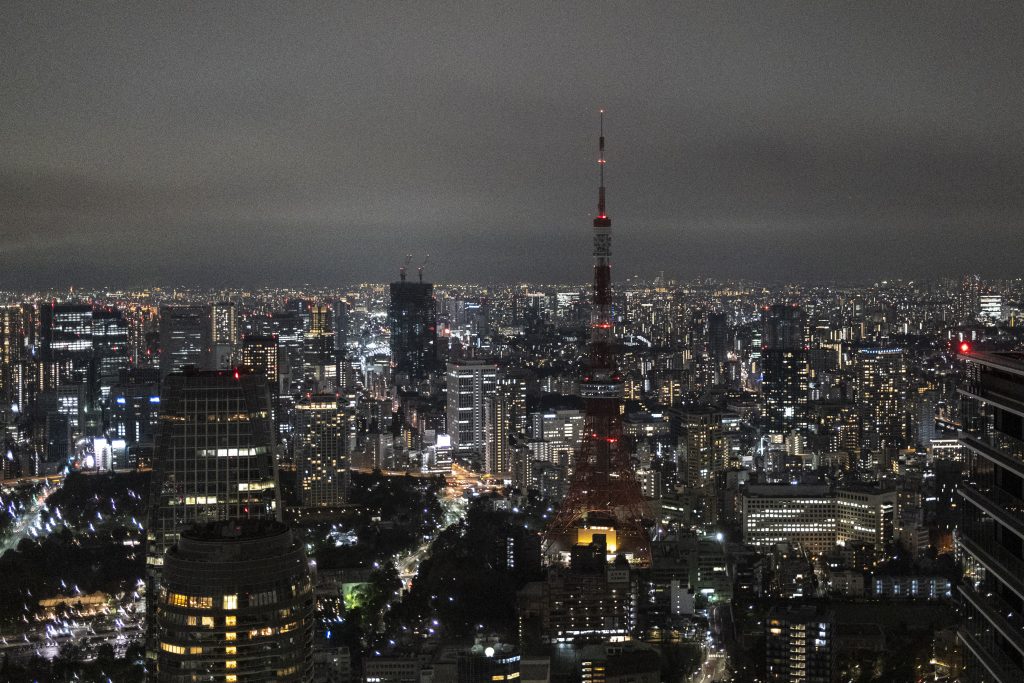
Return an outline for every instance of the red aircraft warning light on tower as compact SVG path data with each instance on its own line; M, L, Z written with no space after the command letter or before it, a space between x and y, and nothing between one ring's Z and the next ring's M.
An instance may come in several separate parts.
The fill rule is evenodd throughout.
M622 440L621 412L623 384L617 365L612 313L611 274L611 221L607 214L604 174L606 160L602 109L598 159L600 178L597 214L593 222L594 277L590 339L586 369L580 383L580 392L585 402L585 419L582 445L575 458L568 492L558 513L548 528L545 537L546 556L557 561L566 557L575 544L589 544L594 535L604 535L609 555L622 554L634 564L647 565L650 561L650 540L644 524L646 507L628 450Z

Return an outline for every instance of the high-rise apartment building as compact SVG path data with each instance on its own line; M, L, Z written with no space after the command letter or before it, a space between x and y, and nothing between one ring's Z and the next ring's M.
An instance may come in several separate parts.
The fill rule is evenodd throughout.
M309 563L301 543L284 524L276 521L248 519L206 523L186 530L166 555L161 585L153 595L155 623L156 664L152 679L162 683L185 683L199 680L231 682L262 681L306 682L312 680L315 615L314 584Z
M857 350L854 384L860 417L861 447L875 451L905 447L909 441L908 418L908 374L904 350L897 347L864 347Z
M294 432L298 494L304 507L329 507L341 505L346 501L349 477L350 457L356 446L357 430L356 414L345 399L336 394L309 395L295 404L296 424Z
M455 452L484 454L486 441L485 405L494 394L497 381L497 366L482 361L466 360L448 364L446 380L447 394L447 413L448 431L452 439L452 447Z
M403 273L401 280L390 284L390 300L388 315L391 337L392 366L396 384L401 387L413 387L426 378L437 362L437 348L436 305L433 294L433 285L422 281L412 282L406 280Z
M766 666L767 680L772 683L833 683L836 669L835 618L832 612L810 605L790 606L775 607L770 613L765 626L766 646Z
M958 492L961 499L962 518L959 533L965 576L961 586L963 614L959 637L967 653L966 680L1003 683L1024 680L1024 622L1020 619L1024 606L1024 401L1024 355L1017 353L982 353L968 350L962 357L966 362L966 378L959 390L963 401L961 442L967 454L967 470Z
M512 472L513 459L512 455L518 437L526 433L526 385L521 377L502 374L497 377L494 393L485 403L486 438L485 455L485 472L497 476L509 476Z

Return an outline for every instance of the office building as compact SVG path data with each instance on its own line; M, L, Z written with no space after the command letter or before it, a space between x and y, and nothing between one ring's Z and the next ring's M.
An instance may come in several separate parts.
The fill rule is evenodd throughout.
M764 408L764 422L766 430L775 443L781 443L792 430L807 427L808 377L805 331L807 321L805 313L799 306L778 304L763 311L762 320L763 331L761 352L763 371L761 388Z
M397 386L405 388L414 387L426 378L437 363L437 333L436 306L431 283L406 281L403 269L401 280L390 284L390 302L388 310L388 321L391 332L392 369Z
M40 361L43 367L42 388L53 389L62 384L88 384L91 374L93 354L92 306L88 304L59 304L51 302L40 304Z
M220 301L211 305L211 366L215 369L226 369L232 366L234 350L238 340L238 331L236 309L235 303L229 301Z
M279 366L280 351L277 338L273 336L255 335L245 335L241 345L239 362L241 366L251 373L264 376L274 392L280 391L279 382L280 377Z
M160 365L161 376L165 377L172 372L180 372L185 368L190 366L200 369L206 369L210 360L211 339L210 310L208 306L192 305L188 306L161 306L159 315Z
M162 584L153 596L157 655L153 678L160 683L184 683L198 680L232 682L255 681L310 681L312 676L315 617L314 581L303 546L286 525L272 520L248 519L205 523L185 531L165 556Z
M958 491L962 513L959 540L965 573L961 587L963 614L959 637L967 655L965 680L1007 683L1024 680L1024 623L1020 616L1024 608L1024 441L1024 353L983 353L969 350L960 357L966 362L965 379L961 386L963 431L960 440L967 454L967 470Z
M18 394L19 376L19 367L25 354L24 337L21 306L0 306L0 401L5 408L15 402Z
M153 575L157 574L165 551L175 543L181 530L191 524L230 519L261 518L279 518L280 511L270 407L270 393L263 377L234 371L189 371L167 375L162 386L160 398L161 411L155 445L147 542L147 563Z
M95 382L100 398L104 401L108 399L111 386L118 381L122 372L128 370L130 363L129 334L129 324L120 311L110 308L98 308L93 311L91 322L93 346Z
M287 310L272 313L269 325L272 335L276 337L279 351L278 356L278 371L281 383L281 394L292 394L300 391L303 377L304 365L305 337L308 314L304 316L299 310ZM295 301L293 308L305 308L305 302Z
M857 487L831 488L824 485L751 485L742 493L741 510L744 543L766 549L784 543L796 545L813 554L820 555L839 545L850 543L870 543L879 556L893 540L898 512L897 492Z

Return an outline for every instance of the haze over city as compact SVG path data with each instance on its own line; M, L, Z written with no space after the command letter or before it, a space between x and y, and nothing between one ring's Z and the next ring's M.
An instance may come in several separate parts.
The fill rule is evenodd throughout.
M595 111L608 109L610 210L617 219L616 275L812 280L858 281L972 272L1008 277L1020 262L1024 128L1019 31L1024 12L1018 5L946 3L925 6L769 4L656 5L644 4L325 4L316 8L268 3L143 6L7 3L0 31L0 86L3 90L0 174L0 286L329 284L390 279L405 253L431 254L433 278L446 281L561 281L568 271L586 274L585 225L593 213Z

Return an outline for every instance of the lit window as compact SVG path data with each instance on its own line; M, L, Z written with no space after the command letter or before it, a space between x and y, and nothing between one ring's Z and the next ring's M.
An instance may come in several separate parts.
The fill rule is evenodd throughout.
M237 639L237 634L234 632L226 632L225 635L225 640L229 641L233 641Z
M225 617L225 625L230 626L236 626L236 615L229 615Z
M227 595L223 597L223 609L230 610L237 609L238 605L238 599L237 595Z
M225 665L226 669L233 669L237 668L237 661L235 660L226 660Z

